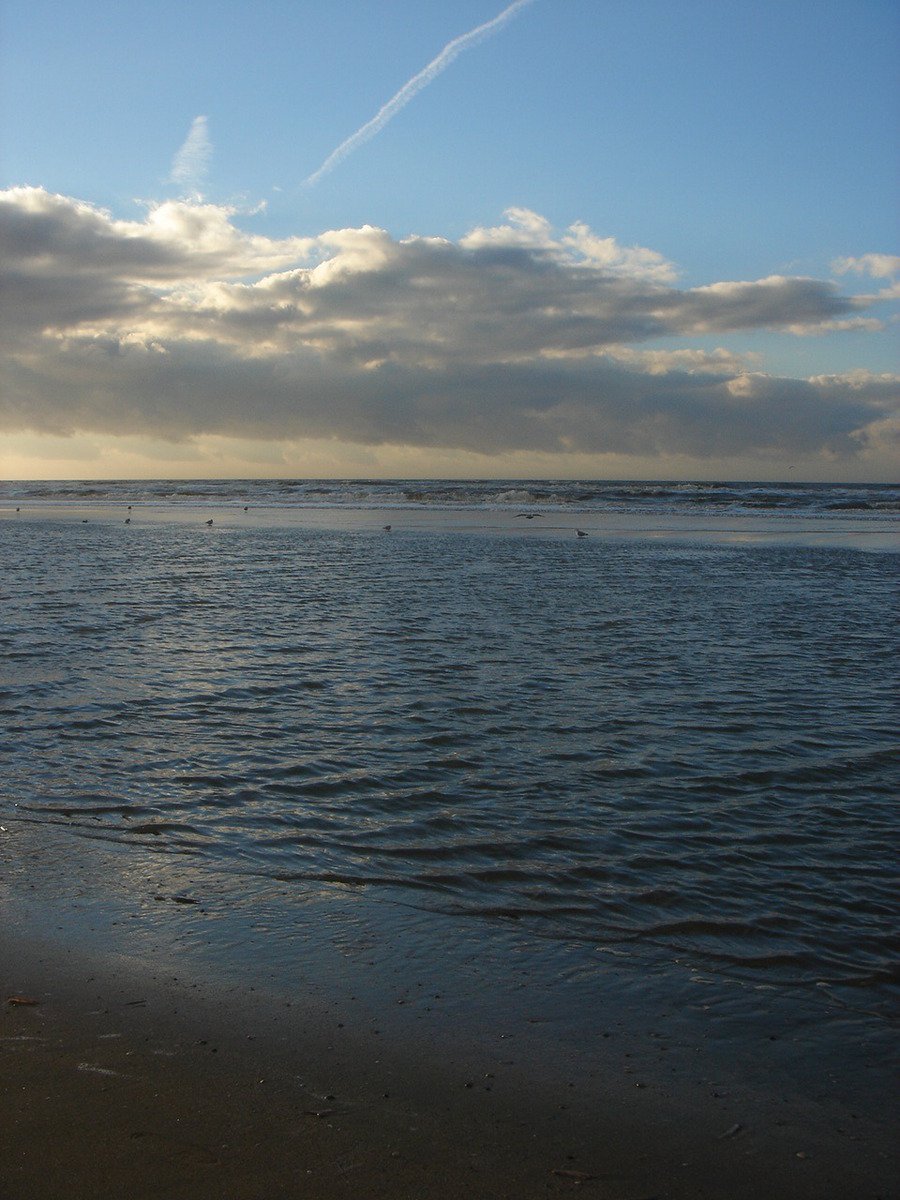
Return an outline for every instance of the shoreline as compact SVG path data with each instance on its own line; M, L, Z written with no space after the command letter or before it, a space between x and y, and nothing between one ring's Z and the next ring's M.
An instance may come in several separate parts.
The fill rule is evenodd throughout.
M114 878L122 854L54 830L8 822L3 845L5 927L0 940L2 995L0 1181L5 1200L87 1196L272 1198L365 1196L385 1200L555 1196L583 1190L606 1200L772 1197L888 1200L891 1179L887 1128L842 1100L787 1092L737 1061L726 1078L728 1046L692 1045L677 1021L653 1022L669 1053L647 1040L648 1013L611 989L594 997L597 1037L568 1048L553 1023L562 986L505 963L490 931L472 932L456 953L454 922L419 913L402 942L378 939L377 922L399 920L389 903L374 902L370 925L337 895L315 897L281 954L291 965L291 986L277 970L263 897L246 899L242 927L215 901L215 873L149 855ZM192 889L202 906L179 903L177 888ZM317 945L315 929L331 921L330 933ZM100 894L98 867L114 882ZM37 1005L10 1005L9 996L39 1000ZM441 962L427 938L447 949ZM214 954L199 948L223 938Z

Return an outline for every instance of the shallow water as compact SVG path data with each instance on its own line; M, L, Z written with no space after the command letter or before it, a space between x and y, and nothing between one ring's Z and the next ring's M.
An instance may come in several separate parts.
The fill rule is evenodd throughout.
M0 523L3 623L0 633L0 749L3 814L194 860L234 876L236 895L249 875L299 890L322 881L363 895L486 922L508 921L575 954L612 946L639 965L647 955L782 992L823 988L844 1007L887 1016L896 993L896 711L894 707L897 555L809 545L721 545L700 541L549 538L431 530L384 537L359 530L65 522L48 517Z

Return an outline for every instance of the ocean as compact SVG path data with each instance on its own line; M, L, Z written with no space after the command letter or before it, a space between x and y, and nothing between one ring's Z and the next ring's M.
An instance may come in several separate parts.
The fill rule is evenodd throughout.
M900 513L900 484L852 484L554 480L245 480L0 481L0 505L130 504L140 506L242 508L244 504L259 508L324 509L461 510L485 513L516 511L527 505L530 512L591 514L642 513L662 515L789 514L821 518L843 513L865 515Z
M777 1011L784 1028L815 1028L815 1046L879 1057L897 1015L897 515L900 487L883 485L482 481L251 481L9 482L0 486L0 825L52 837L57 856L112 852L123 876L134 863L172 871L200 891L207 875L235 913L277 894L265 922L272 952L311 900L355 905L395 931L451 921L471 947L527 957L532 978L568 980L576 1025L590 1020L592 989L615 979L628 1005L639 994L690 1007L701 983L707 1021L741 1046L762 1017ZM231 958L242 954L237 935L226 940Z

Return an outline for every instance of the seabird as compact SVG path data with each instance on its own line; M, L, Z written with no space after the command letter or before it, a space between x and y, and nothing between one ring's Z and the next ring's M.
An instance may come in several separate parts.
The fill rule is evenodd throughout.
M249 510L249 506L245 505L244 507L243 505L243 511L247 512Z
M541 513L518 513L515 517L522 517L528 520L531 520L545 515Z
M382 526L384 532L390 532L392 528L393 527L389 524Z
M207 526L212 526L213 524L213 519L210 518L205 522Z
M587 536L586 532L576 528L576 533L577 537L582 538Z
M131 518L129 517L127 517L124 523L129 524L131 520Z

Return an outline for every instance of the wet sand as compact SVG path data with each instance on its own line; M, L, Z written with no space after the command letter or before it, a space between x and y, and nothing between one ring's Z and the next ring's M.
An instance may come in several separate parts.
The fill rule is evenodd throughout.
M552 1168L574 1169L576 1156L532 1147L529 1126L504 1104L487 1104L483 1087L460 1090L459 1080L436 1076L426 1087L423 1076L371 1055L365 1060L352 1053L352 1035L336 1046L300 1028L285 1036L287 1021L244 996L197 996L191 985L170 980L127 980L118 969L85 962L62 976L50 970L46 956L42 968L24 972L41 999L40 1006L11 1008L4 1014L2 1068L4 1111L0 1134L0 1179L5 1200L53 1200L57 1197L227 1197L231 1198L523 1196L552 1194L581 1176L552 1175Z
M263 969L270 949L253 944L254 935L238 932L245 953L232 952L231 970L221 970L196 952L200 934L227 920L215 904L215 879L166 861L116 878L117 851L73 843L66 860L66 837L7 822L2 857L4 927L0 936L0 1194L5 1200L63 1200L63 1198L370 1198L383 1200L519 1199L586 1194L603 1200L886 1200L892 1194L887 1114L883 1123L853 1111L852 1102L788 1093L751 1081L750 1060L761 1051L749 1036L729 1078L711 1046L686 1044L675 1017L656 1019L647 1051L646 1012L598 1002L597 1037L568 1052L554 1042L553 990L531 990L526 970L517 986L502 971L502 964L475 963L489 977L479 991L453 957L452 926L437 932L448 949L444 964L413 932L389 952L406 964L389 986L365 991L367 970L383 977L393 973L372 935L356 956L343 959L343 982L331 976L313 928L327 915L327 899L289 946L295 985ZM117 881L100 895L98 868ZM762 1041L767 1053L782 1054L774 1037ZM256 943L267 941L266 921L258 922Z
M233 1200L285 1197L524 1198L581 1193L618 1200L658 1197L888 1197L883 1163L853 1160L853 1145L793 1151L798 1132L723 1129L693 1120L680 1130L651 1102L642 1115L599 1087L593 1112L551 1090L530 1091L526 1079L497 1084L495 1071L476 1074L462 1064L405 1062L402 1047L363 1051L358 1030L341 1034L300 1028L248 994L200 995L188 980L136 978L116 965L68 956L63 971L48 945L26 954L5 940L3 979L26 985L8 992L39 1000L35 1006L4 1005L1 1064L3 1104L0 1140L0 1182L5 1200L53 1200L65 1197L229 1197Z

